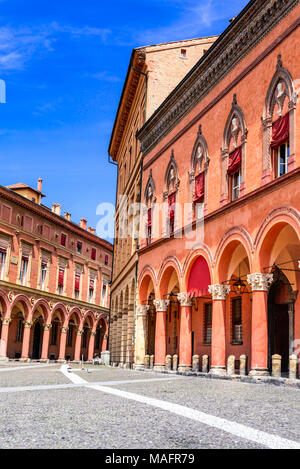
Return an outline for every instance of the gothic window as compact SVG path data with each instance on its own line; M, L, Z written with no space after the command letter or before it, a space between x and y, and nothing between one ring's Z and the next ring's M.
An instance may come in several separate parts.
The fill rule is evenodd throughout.
M153 217L154 207L156 199L155 194L155 187L152 175L152 170L151 168L148 181L145 190L144 198L145 202L145 213L146 225L145 230L147 242L148 246L151 242L153 233L152 227L153 229Z
M168 207L167 216L167 234L173 234L175 230L176 224L176 203L178 203L178 192L180 181L178 175L178 170L176 162L174 156L174 151L172 150L170 159L165 176L165 182L164 201L167 202Z
M208 155L208 150L206 141L202 134L202 127L200 124L199 128L196 141L193 149L191 161L191 171L189 172L190 188L192 196L194 207L194 214L197 214L197 218L199 218L201 214L201 210L206 202L207 200L207 175L210 159ZM198 212L197 208L201 209Z
M293 81L289 71L284 68L281 59L281 55L278 55L277 68L270 85L267 93L262 121L263 127L263 172L262 179L265 183L270 181L271 179L278 178L288 173L294 167L295 155L294 130L295 120L295 111L297 100L297 94L294 89Z
M239 198L244 194L245 186L245 170L246 150L247 130L242 109L238 106L236 94L233 98L232 108L227 120L224 132L222 151L222 189L221 204L227 203L235 200Z

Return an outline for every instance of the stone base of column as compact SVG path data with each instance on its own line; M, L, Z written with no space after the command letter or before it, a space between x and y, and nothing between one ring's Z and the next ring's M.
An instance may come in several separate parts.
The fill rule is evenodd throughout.
M46 364L50 363L50 360L48 359L40 359L39 362L42 363L48 363Z
M57 363L66 364L67 362L67 360L63 359L59 359L58 358Z
M134 364L133 367L133 369L139 371L143 371L145 368L144 364Z
M266 376L264 377L270 376L269 370L265 368L254 368L250 370L249 376L254 377L261 377Z
M209 374L217 376L222 376L227 375L226 367L218 366L212 366L210 370Z
M9 362L9 358L7 357L0 357L0 363L5 363Z
M28 358L23 357L19 359L20 362L25 363L30 363L31 361L31 359L27 357Z
M104 364L105 365L109 366L110 364L110 352L108 351L104 351L102 352L101 353L101 359Z
M124 365L124 369L131 369L131 364L129 363L125 363Z
M178 370L178 372L190 372L192 369L192 367L188 365L179 365Z
M154 367L154 371L165 371L166 367L165 368L165 364L155 364Z

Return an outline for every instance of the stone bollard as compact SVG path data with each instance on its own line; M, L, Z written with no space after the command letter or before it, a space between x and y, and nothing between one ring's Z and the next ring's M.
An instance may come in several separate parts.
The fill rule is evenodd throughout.
M166 371L171 371L172 369L172 359L171 355L167 355L166 358L166 368L165 366Z
M227 366L227 373L230 377L231 376L235 374L235 356L232 355L228 357Z
M202 358L202 372L206 374L208 374L209 368L209 357L208 355L204 355Z
M297 364L298 360L296 355L291 355L289 358L289 379L294 380L298 379L297 378Z
M192 371L195 372L199 372L199 368L200 360L199 355L194 355L192 359Z
M242 355L240 358L240 375L242 376L246 376L247 370L247 357L246 355Z
M145 369L149 369L150 367L150 357L149 355L145 355L144 364Z
M174 355L173 358L173 371L177 371L178 367L178 355Z
M155 359L154 355L151 355L150 358L150 369L153 369L154 367L154 357Z
M272 376L276 378L280 378L281 376L281 365L282 357L279 355L273 355L272 358Z

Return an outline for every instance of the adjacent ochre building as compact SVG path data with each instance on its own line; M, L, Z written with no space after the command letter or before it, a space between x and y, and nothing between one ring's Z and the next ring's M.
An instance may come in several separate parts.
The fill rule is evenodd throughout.
M52 204L52 209L43 204L42 180L39 180L37 190L25 184L17 184L6 187L0 185L0 359L43 360L92 360L95 355L106 357L108 335L109 299L109 285L111 277L112 259L112 245L96 236L95 230L87 226L87 221L82 219L79 226L71 221L71 213L61 214L61 205Z
M207 51L217 37L203 38L144 47L133 50L110 142L109 153L114 162L118 164L118 178L116 210L115 247L111 296L110 349L112 363L131 366L134 361L135 318L136 314L135 302L137 279L137 255L138 225L133 223L134 219L134 213L129 211L129 207L135 203L139 203L142 177L141 170L142 156L136 134L171 91ZM122 235L122 223L124 219L128 221L129 229ZM125 196L120 204L121 195Z

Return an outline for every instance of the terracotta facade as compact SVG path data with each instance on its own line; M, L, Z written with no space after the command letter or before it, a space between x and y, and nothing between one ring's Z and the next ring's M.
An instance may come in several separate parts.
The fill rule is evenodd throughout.
M154 355L154 363L157 369L165 368L166 355L179 357L179 370L191 370L193 356L199 356L200 364L208 355L211 374L225 374L228 357L235 356L234 366L237 372L247 356L247 371L253 375L267 375L271 372L272 355L279 354L282 358L282 371L288 373L290 355L299 355L300 331L300 300L298 294L300 283L300 186L299 182L300 114L298 101L300 66L296 51L300 42L299 26L300 6L296 1L274 2L257 1L249 4L187 76L139 131L143 157L142 211L138 271L138 300L145 314L137 318L137 330L142 331L136 365L142 367L148 362L148 356Z
M80 225L72 223L70 214L61 217L59 204L53 204L52 210L41 203L41 179L37 191L23 184L0 188L0 298L1 340L0 355L1 359L72 360L89 360L107 350L109 306L109 287L112 263L112 245L96 236L94 230L86 225L86 220L82 219Z

